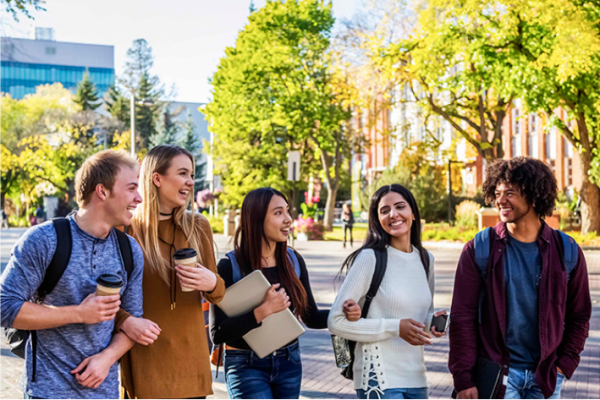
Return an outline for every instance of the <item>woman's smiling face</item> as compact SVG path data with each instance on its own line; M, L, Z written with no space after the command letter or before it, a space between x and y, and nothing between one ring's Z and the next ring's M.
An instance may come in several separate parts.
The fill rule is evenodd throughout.
M407 234L410 235L412 224L414 217L412 210L405 198L398 193L391 191L380 200L378 208L378 213L379 221L383 229L392 237L399 237Z

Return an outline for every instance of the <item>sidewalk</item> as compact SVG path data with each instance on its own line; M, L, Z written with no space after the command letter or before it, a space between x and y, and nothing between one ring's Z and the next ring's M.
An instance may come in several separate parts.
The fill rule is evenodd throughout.
M351 382L342 377L335 365L330 336L327 331L308 330L300 339L303 363L302 398L356 398ZM600 251L586 251L593 305L593 313L589 335L580 365L572 380L566 382L562 394L564 398L600 398ZM295 247L304 257L309 268L311 284L316 300L321 308L329 308L335 297L335 289L334 280L343 260L352 251L343 249L340 242L297 242ZM447 368L448 354L448 339L444 338L435 341L434 345L426 347L425 356L430 398L449 398L452 391L452 380ZM449 309L452 295L455 267L460 253L459 249L432 249L436 262L436 286L435 307ZM18 389L22 366L22 360L12 356L3 343L0 358L0 398L23 398L22 393ZM11 229L6 236L2 230L0 249L2 268L8 259L11 245L22 233ZM216 394L208 398L227 398L222 367L218 378L212 386ZM216 235L215 240L221 256L230 249L227 238L221 235Z

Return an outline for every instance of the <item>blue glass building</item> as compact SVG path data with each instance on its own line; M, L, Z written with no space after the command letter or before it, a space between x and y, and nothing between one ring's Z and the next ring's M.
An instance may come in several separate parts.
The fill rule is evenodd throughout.
M91 80L96 86L101 97L115 80L114 63L114 46L59 42L48 40L36 40L2 37L1 42L1 92L10 94L12 98L20 99L28 94L35 93L37 86L59 82L66 88L73 91L81 80L87 70Z

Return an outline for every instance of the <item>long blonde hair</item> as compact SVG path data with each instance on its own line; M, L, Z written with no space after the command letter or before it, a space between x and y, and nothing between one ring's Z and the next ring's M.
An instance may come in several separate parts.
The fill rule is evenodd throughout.
M140 244L149 264L144 266L157 274L170 286L171 261L162 257L159 248L159 203L158 190L153 181L154 172L164 175L170 166L174 157L183 154L189 157L192 162L192 173L195 169L195 161L193 155L188 151L178 146L168 145L160 145L151 149L144 158L140 170L140 192L144 201L138 206L132 221L132 233ZM192 189L188 195L185 205L174 209L173 216L175 225L181 228L191 247L195 249L198 255L198 262L202 264L200 249L200 233L195 220L195 216L191 207L194 194Z

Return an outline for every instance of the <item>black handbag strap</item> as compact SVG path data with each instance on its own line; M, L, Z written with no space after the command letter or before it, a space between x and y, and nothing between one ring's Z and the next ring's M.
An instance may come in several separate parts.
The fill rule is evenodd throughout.
M376 262L375 271L368 291L366 297L365 302L362 309L361 317L366 318L368 314L371 303L376 294L379 289L381 283L385 274L387 267L387 250L385 249L383 250L374 250L376 258Z

